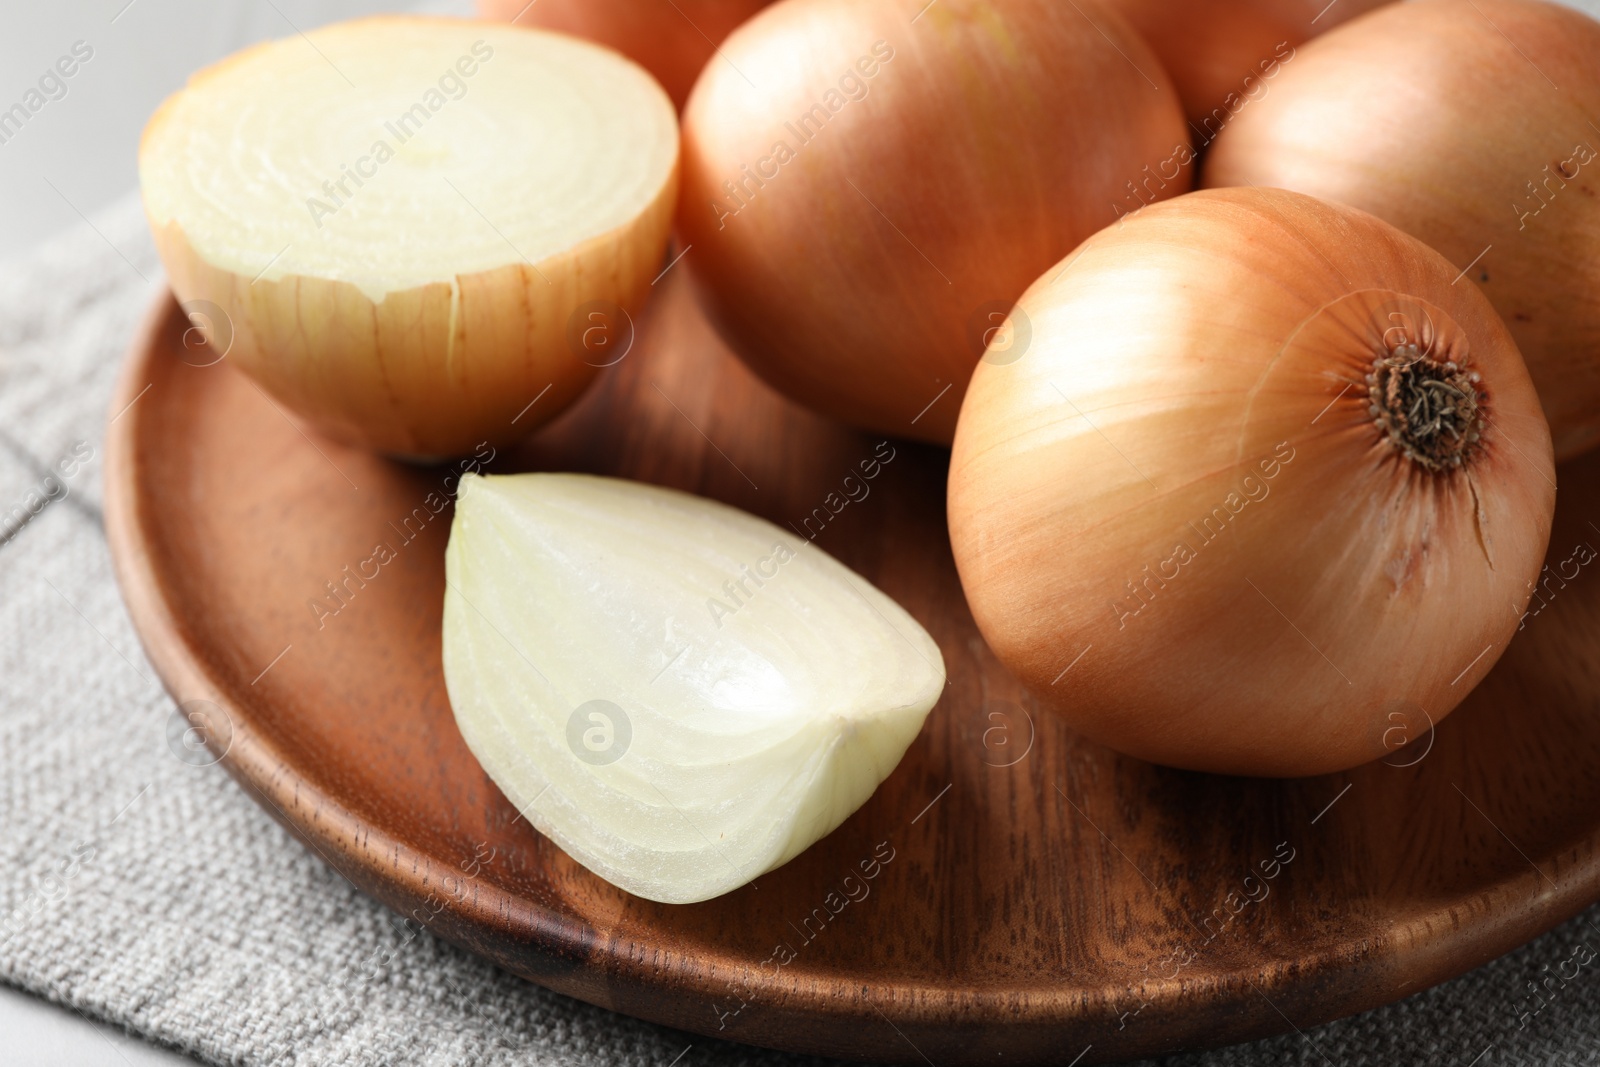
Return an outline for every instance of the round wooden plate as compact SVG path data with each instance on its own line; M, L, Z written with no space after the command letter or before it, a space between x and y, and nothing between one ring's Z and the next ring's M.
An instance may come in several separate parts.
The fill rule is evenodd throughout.
M944 530L945 452L847 431L780 400L727 353L704 322L680 270L668 274L630 352L573 411L492 468L577 470L625 476L706 494L794 528L896 597L941 643L951 683L902 764L857 814L790 864L723 898L686 907L636 899L589 874L521 820L464 747L451 715L439 663L443 568L454 467L418 468L367 455L304 431L244 377L194 342L178 306L163 301L134 345L110 424L107 523L123 589L151 660L229 770L269 810L367 892L446 938L538 983L607 1008L703 1034L785 1049L903 1063L971 1064L1109 1061L1304 1028L1403 997L1503 954L1600 898L1600 584L1588 568L1600 531L1600 458L1566 468L1543 600L1493 674L1438 731L1397 707L1388 759L1342 775L1291 781L1239 780L1156 768L1083 742L1037 708L987 650L965 608ZM877 477L861 478L861 461L877 458ZM1308 645L1306 670L1326 669Z

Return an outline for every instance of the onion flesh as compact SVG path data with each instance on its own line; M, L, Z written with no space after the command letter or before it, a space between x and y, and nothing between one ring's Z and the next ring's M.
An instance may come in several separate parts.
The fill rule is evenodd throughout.
M1479 291L1452 283L1458 272L1423 244L1367 214L1283 191L1232 189L1197 193L1154 207L1088 241L1066 268L1046 274L1018 305L1032 323L1032 345L1015 360L980 364L964 405L950 471L949 512L954 555L978 626L999 658L1083 734L1137 757L1190 769L1257 775L1316 775L1381 757L1398 720L1414 731L1441 720L1491 667L1514 634L1545 555L1556 495L1549 435L1536 395L1510 336Z
M1426 242L1455 264L1463 281L1481 289L1507 323L1539 391L1561 461L1600 444L1600 45L1600 22L1564 6L1526 0L1420 0L1392 5L1313 41L1277 79L1270 95L1242 112L1217 141L1202 173L1206 186L1276 186L1360 207Z
M683 904L724 894L790 859L842 823L896 766L944 687L943 657L928 634L890 598L813 546L748 513L686 494L626 481L581 475L529 474L464 478L447 552L443 654L448 692L463 736L489 775L532 824L596 874L640 897Z
M572 318L591 306L618 320L641 302L664 252L676 186L678 142L674 108L647 73L608 50L557 34L448 19L378 16L251 48L198 73L151 118L140 148L140 172L146 210L176 295L228 327L228 356L285 405L336 436L395 453L438 457L513 439L552 417L581 392L604 363L573 342Z

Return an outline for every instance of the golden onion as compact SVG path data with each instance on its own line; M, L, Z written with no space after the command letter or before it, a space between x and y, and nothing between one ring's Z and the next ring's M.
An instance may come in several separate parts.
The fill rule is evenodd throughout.
M1600 445L1600 21L1569 8L1531 0L1425 0L1392 5L1314 41L1276 81L1270 95L1242 112L1217 141L1202 174L1207 186L1255 185L1288 188L1359 207L1423 240L1455 264L1464 284L1479 287L1506 321L1529 368L1549 420L1559 460Z
M1233 189L1197 193L1156 206L1096 236L1027 292L1014 315L1032 343L981 363L964 403L949 475L949 517L955 557L976 622L999 658L1077 730L1120 751L1167 765L1227 773L1300 776L1346 768L1381 755L1393 715L1441 721L1492 666L1515 632L1545 554L1556 499L1550 433L1512 337L1486 300L1439 254L1371 215L1289 192Z
M1187 191L1193 179L1192 155L1175 94L1151 51L1121 19L1093 2L942 0L787 0L768 8L734 32L698 83L684 114L684 178L678 227L690 250L685 257L715 322L734 350L779 391L825 414L888 434L949 443L965 382L1009 308L1036 275L1093 232L1147 203Z

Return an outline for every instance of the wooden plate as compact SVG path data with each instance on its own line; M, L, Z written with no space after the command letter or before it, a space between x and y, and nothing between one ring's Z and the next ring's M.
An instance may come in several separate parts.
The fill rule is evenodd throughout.
M520 821L459 738L441 679L440 623L451 467L423 469L376 458L306 433L224 360L185 345L186 320L171 302L157 306L133 348L110 424L107 524L124 592L151 659L236 778L274 814L372 896L519 975L600 1006L703 1034L791 1050L908 1063L981 1064L1108 1061L1304 1028L1406 996L1507 952L1600 898L1600 588L1587 546L1600 543L1600 458L1565 470L1545 602L1486 683L1436 732L1397 706L1389 759L1346 774L1290 782L1234 779L1154 768L1077 739L1028 700L979 639L962 598L943 527L944 452L897 442L874 479L845 481L879 444L786 404L749 375L712 336L678 270L670 274L631 351L574 410L494 469L567 469L623 475L713 496L796 529L895 596L941 643L951 684L902 764L858 814L790 864L721 899L689 907L650 904L601 882Z

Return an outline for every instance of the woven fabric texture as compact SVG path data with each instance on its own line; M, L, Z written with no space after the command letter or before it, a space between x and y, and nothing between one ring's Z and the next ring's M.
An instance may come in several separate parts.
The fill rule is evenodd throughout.
M103 441L113 380L137 321L164 285L136 200L129 199L57 239L29 259L0 268L0 980L210 1062L246 1065L610 1064L667 1067L692 1044L683 1067L748 1064L790 1067L817 1061L682 1034L573 1001L520 980L423 932L416 936L283 831L215 766L194 767L175 757L167 739L173 709L142 653L113 579L100 513ZM1600 942L1600 911L1592 911L1485 968L1382 1010L1273 1040L1160 1061L1171 1065L1600 1065L1600 979L1590 967L1545 994L1543 1011L1529 1017L1528 983L1556 973L1564 961L1594 959ZM360 964L387 950L394 959L369 979Z

